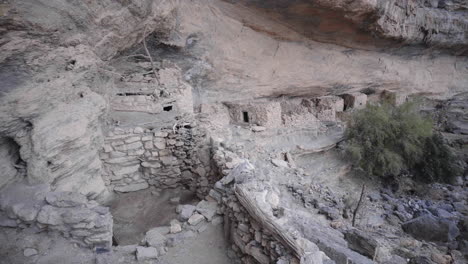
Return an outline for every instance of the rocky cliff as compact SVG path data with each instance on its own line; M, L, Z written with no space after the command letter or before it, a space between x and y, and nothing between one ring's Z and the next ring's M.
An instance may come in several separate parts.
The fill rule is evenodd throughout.
M195 108L206 103L238 99L290 96L339 94L347 92L362 91L370 94L383 90L392 90L402 94L422 94L443 99L467 90L468 61L465 55L468 47L467 29L468 25L467 6L463 1L384 1L372 0L350 1L217 1L213 0L191 1L161 0L77 2L51 1L8 1L0 3L0 79L0 136L11 151L18 149L19 157L6 154L1 157L8 168L0 183L12 179L17 163L26 164L26 172L17 169L17 177L26 177L30 183L49 183L55 190L77 191L94 198L108 193L100 174L102 165L98 157L98 150L103 145L101 129L107 125L108 97L112 95L115 79L122 77L110 66L109 59L145 53L139 44L145 36L158 69L167 64L176 65L182 69L184 79L193 86Z

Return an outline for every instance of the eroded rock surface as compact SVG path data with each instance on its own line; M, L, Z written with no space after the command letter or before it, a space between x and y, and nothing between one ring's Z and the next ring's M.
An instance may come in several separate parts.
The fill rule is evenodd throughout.
M466 175L460 175L452 187L433 187L429 198L415 199L385 190L369 195L368 214L360 217L362 225L353 230L349 224L355 202L350 197L359 190L345 178L350 169L331 154L343 138L344 122L354 110L384 99L399 105L412 96L424 95L432 99L450 99L433 108L444 112L443 129L464 152L467 130L466 98L468 69L467 4L460 0L431 1L427 0L289 1L160 0L68 2L60 1L6 0L0 7L0 227L21 228L26 232L47 231L51 237L59 233L80 246L92 248L98 255L83 253L84 259L104 263L158 261L167 253L167 249L223 223L225 238L233 245L227 253L235 263L370 263L374 261L403 263L408 259L415 263L456 261L467 256L467 226ZM108 209L98 204L111 198L113 191L123 193L145 190L156 198L163 188L188 188L203 200L195 206L185 204L178 207L178 217L165 226L149 230L140 245L111 248L113 219ZM45 248L27 243L17 260L55 262L42 256ZM295 160L314 153L309 167ZM423 240L445 243L445 252ZM175 206L181 201L176 198L169 201Z

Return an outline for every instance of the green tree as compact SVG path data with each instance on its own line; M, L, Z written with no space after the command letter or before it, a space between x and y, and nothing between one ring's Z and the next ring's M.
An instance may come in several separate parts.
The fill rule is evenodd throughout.
M423 158L417 163L414 170L417 177L419 179L426 182L442 182L449 183L457 176L463 174L463 166L460 164L459 159L455 153L446 143L440 133L434 133L432 137L426 139Z
M420 115L414 103L406 103L396 107L389 104L377 105L369 105L364 109L357 112L353 116L346 133L348 140L346 150L347 156L360 168L367 174L382 177L393 175L398 175L403 170L408 170L413 168L422 159L427 138L431 137L432 133L432 124L431 120Z

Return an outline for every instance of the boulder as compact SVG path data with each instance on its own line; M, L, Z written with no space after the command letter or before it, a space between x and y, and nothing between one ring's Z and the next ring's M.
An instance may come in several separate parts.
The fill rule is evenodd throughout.
M339 210L336 208L331 207L327 206L320 206L319 209L319 213L328 216L326 217L332 220L337 220L341 218L340 214L340 210Z
M186 204L188 205L181 205L177 206L177 211L179 214L179 216L180 220L185 221L186 221L191 217L194 212L196 208L195 206Z
M413 219L402 224L403 230L418 239L429 241L446 242L453 241L460 233L455 222L450 220L440 218L427 214Z
M262 252L262 250L258 247L252 244L248 244L245 248L246 253L252 256L258 263L263 264L269 264L270 262L270 258Z
M176 220L172 220L170 223L170 233L173 234L178 233L182 231L182 228L179 221Z
M449 212L448 211L441 208L429 208L428 210L434 215L441 218L452 218L455 216Z
M127 245L123 246L119 246L113 247L114 252L115 251L122 252L126 254L132 254L136 252L137 245Z
M204 216L199 214L195 214L193 215L188 219L188 223L191 225L196 225L203 221L204 220Z
M452 257L451 259L450 255L446 255L437 253L432 253L431 256L431 260L438 264L448 264L452 263Z
M196 207L196 211L203 215L208 221L211 221L216 214L217 208L217 203L215 202L211 202L204 200L203 200L199 202Z
M136 256L138 261L148 260L150 259L154 259L158 257L158 252L156 248L152 247L144 247L138 246L136 249Z
M370 234L356 229L354 229L345 233L344 239L348 242L348 247L355 251L356 251L372 259L375 256L377 248L380 246L377 240L373 238Z
M434 264L434 262L430 260L430 258L423 256L416 256L418 257L411 258L409 262L409 264Z
M166 237L161 234L158 229L152 229L148 231L145 236L145 241L148 246L157 248L162 247L164 246L167 239L166 238Z
M45 198L47 202L51 205L58 207L72 207L81 205L87 203L87 199L84 195L74 192L52 192L47 194Z

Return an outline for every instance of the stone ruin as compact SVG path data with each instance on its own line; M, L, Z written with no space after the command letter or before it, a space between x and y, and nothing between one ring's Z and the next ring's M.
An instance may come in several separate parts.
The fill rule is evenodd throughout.
M68 2L53 0L49 2L26 0L0 2L0 199L0 263L192 263L359 264L374 263L397 264L463 264L468 257L467 112L467 6L461 1L318 1L226 1L222 0L172 1L161 0ZM389 103L397 106L412 99L422 99L424 113L437 119L438 128L462 158L465 172L452 183L417 186L411 181L401 183L398 190L385 183L381 185L351 170L351 165L340 154L347 124L353 114L371 104ZM368 186L368 192L360 195L362 185Z

